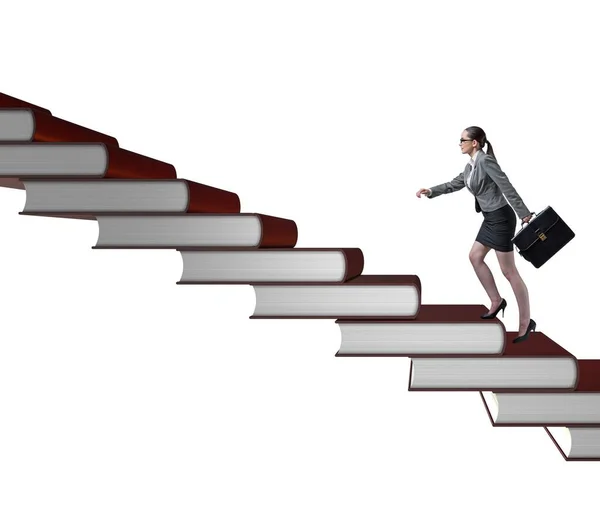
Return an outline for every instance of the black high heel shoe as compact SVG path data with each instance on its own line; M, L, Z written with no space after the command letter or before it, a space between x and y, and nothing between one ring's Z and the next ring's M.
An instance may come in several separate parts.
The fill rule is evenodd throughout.
M519 336L514 339L513 338L513 343L518 343L523 341L527 339L529 335L530 332L534 331L536 327L536 323L534 320L530 319L527 329L524 335Z
M504 311L507 305L507 304L506 300L502 298L501 304L498 307L494 312L481 315L481 319L493 319L497 315L500 310L502 310L502 317L504 317Z

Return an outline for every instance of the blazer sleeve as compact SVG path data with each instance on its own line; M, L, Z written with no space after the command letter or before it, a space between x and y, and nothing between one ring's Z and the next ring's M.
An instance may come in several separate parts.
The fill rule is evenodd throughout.
M531 214L530 212L517 192L510 182L507 176L501 169L496 160L492 156L486 155L481 159L480 165L484 170L497 185L517 214L522 219Z
M461 190L465 187L464 176L463 172L462 172L449 182L437 185L429 188L432 192L427 198L433 198L441 195L450 193Z

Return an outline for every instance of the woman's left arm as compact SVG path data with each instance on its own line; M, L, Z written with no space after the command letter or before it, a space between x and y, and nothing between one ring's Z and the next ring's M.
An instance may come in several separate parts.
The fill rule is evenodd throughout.
M532 215L515 189L504 172L503 172L495 159L492 156L486 155L481 159L481 166L485 171L498 186L516 212L520 219L524 220L528 217Z

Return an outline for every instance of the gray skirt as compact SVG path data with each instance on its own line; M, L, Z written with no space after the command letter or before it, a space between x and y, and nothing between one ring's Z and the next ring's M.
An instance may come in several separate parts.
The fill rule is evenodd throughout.
M512 239L515 235L516 223L516 216L511 206L508 204L496 210L489 212L482 211L484 219L476 238L476 241L495 250L503 252L508 252L513 251L513 246Z

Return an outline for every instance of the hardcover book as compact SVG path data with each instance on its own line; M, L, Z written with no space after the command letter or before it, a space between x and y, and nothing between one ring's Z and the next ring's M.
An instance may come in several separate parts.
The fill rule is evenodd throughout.
M140 179L176 179L176 171L173 165L126 150L114 145L101 143L74 143L48 142L46 143L0 143L0 185L3 179L20 179L20 187L24 188L23 179L49 179L84 178L97 179L101 178Z
M257 213L223 214L206 213L202 214L164 213L153 215L96 215L99 230L98 241L94 248L101 249L137 248L156 249L173 248L182 250L187 249L270 248L290 248L295 246L298 236L297 224L292 220Z
M31 108L0 109L0 141L7 142L98 142L118 146L118 141L113 137L56 117L44 112Z
M356 318L370 318L379 317L383 318L398 317L414 318L418 313L421 297L421 285L419 277L415 275L361 275L340 284L320 283L277 283L253 284L256 297L255 311L251 318L337 318L349 316Z
M181 213L239 213L240 201L237 194L184 179L147 180L139 179L58 180L24 179L26 194L26 200L22 215L73 216L88 216L92 218L97 215L106 214L134 213L141 214L158 214L166 212Z
M341 332L341 346L336 355L340 357L351 356L357 357L366 356L426 356L460 354L502 354L506 345L505 328L502 322L496 318L492 319L481 319L480 315L487 311L484 305L422 305L414 319L394 319L356 320L345 318L336 320Z
M518 393L487 391L480 391L480 395L491 422L493 426L585 426L596 425L600 428L600 360L588 359L581 359L576 361L578 370L576 386L572 392L552 393L542 391L535 393Z
M351 248L326 249L322 248L292 248L286 249L252 250L197 250L181 251L183 262L183 273L179 284L252 284L276 282L304 282L343 283L357 276L362 272L364 260L361 249Z
M456 355L440 357L416 357L411 359L409 382L409 391L474 391L493 390L498 392L511 391L571 391L575 388L577 380L577 361L574 356L540 331L530 333L528 340L516 344L511 341L517 336L517 332L506 332L507 343L502 355Z

